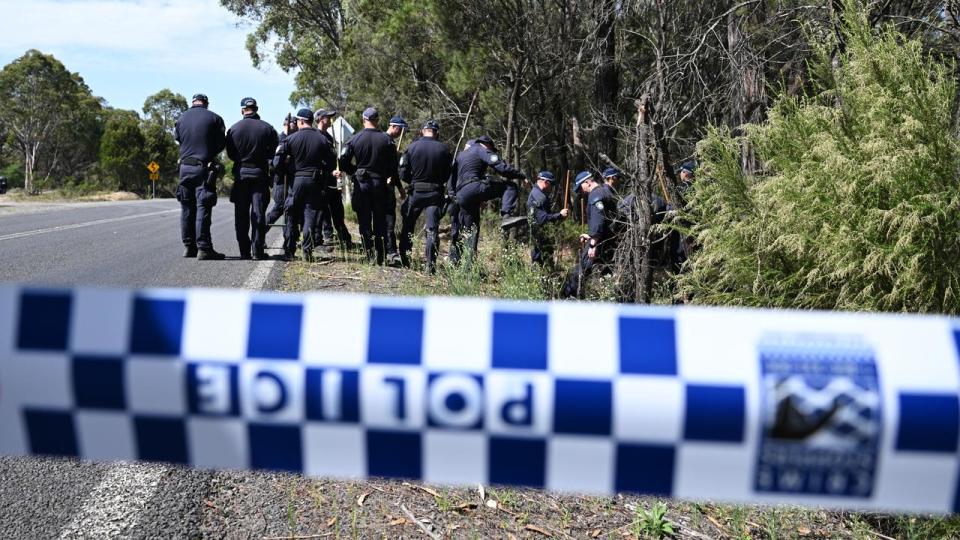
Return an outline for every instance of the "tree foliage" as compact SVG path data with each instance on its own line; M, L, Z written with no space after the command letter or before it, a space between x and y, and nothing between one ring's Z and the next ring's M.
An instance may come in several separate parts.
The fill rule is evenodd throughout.
M100 147L100 163L109 185L115 190L138 191L145 186L148 172L145 167L147 163L146 142L140 128L140 120L134 111L113 111L106 124Z
M960 313L960 192L955 172L959 163L958 142L952 131L952 110L957 88L951 66L934 60L919 40L909 40L892 28L874 32L865 13L848 2L840 37L844 44L843 52L832 56L830 47L822 48L815 64L820 86L807 97L779 96L765 123L750 126L743 137L732 136L726 128L714 128L698 147L704 168L693 195L690 216L699 248L681 282L685 292L701 303L834 309ZM740 166L740 149L745 141L754 146L763 168L756 175L745 173Z
M98 119L103 110L98 98L94 98L80 75L69 72L55 57L31 49L21 57L7 65L0 72L0 121L23 162L25 189L31 193L52 178L57 179L80 174L96 161L96 150L99 136Z
M179 118L189 107L186 98L182 95L165 88L146 98L142 110L146 122L154 124L158 126L172 135L176 122Z

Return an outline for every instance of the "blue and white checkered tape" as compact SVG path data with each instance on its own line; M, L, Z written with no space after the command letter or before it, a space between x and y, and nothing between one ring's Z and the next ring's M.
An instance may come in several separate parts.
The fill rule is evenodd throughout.
M579 303L516 303L460 298L407 299L325 294L287 295L224 290L46 290L0 286L0 453L73 456L85 459L165 461L206 468L287 470L316 476L408 478L443 484L505 484L593 494L629 492L705 500L953 513L958 509L960 387L957 321L941 317L690 308L670 309Z

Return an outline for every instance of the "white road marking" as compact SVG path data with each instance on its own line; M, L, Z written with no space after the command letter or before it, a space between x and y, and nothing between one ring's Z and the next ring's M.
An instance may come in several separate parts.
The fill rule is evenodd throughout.
M137 518L159 487L162 479L173 467L161 465L119 464L110 468L96 487L91 491L82 508L75 513L70 521L60 531L59 539L90 538L110 538L127 537L132 532L128 529L138 524Z
M159 488L163 477L174 468L164 465L118 464L109 469L103 478L87 497L82 506L73 516L70 522L61 529L59 539L87 538L109 538L129 536L129 528L137 524L137 517L143 510ZM243 285L244 289L260 290L264 288L273 269L278 264L276 260L260 261ZM267 247L274 249L282 247L283 234L275 234Z
M263 290L270 275L277 262L276 260L271 259L266 261L260 261L251 274L240 288L247 290ZM272 241L268 241L266 247L272 249L282 248L283 237L282 234L276 234ZM268 238L269 232L273 229L268 229Z
M69 230L87 227L142 218L172 213L181 211L179 209L166 210L146 213L120 217L104 219L74 224L47 228L4 235L0 235L0 241L8 240L61 231Z

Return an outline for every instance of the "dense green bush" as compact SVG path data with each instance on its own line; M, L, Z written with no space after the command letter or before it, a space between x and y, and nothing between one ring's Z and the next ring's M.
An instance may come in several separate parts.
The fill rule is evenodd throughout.
M763 161L763 171L756 176L744 176L739 163L742 140L714 128L698 147L702 167L688 213L699 248L679 282L683 292L697 303L832 309L960 313L960 191L958 187L958 146L950 118L957 89L950 69L924 53L919 42L906 40L893 30L871 32L864 14L848 9L845 28L846 50L833 65L825 53L813 68L822 81L820 92L804 98L780 97L763 125L749 126L746 137Z

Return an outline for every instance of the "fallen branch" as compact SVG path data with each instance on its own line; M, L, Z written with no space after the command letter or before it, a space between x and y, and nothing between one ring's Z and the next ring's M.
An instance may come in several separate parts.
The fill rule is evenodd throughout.
M401 503L400 508L404 513L410 521L411 521L421 529L426 535L434 540L440 540L441 537L431 531L418 520L417 521L416 517Z

